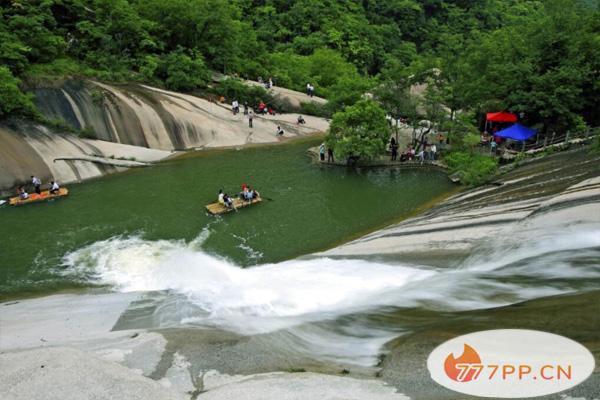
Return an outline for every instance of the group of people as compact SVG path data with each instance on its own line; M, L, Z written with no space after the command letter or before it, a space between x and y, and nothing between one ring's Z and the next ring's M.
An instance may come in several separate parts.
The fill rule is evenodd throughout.
M38 195L41 195L41 189L42 183L41 179L33 175L29 178L31 178L31 184L33 187L34 192ZM24 185L22 185L17 188L17 194L20 199L28 199L30 196L26 189ZM58 183L54 181L51 181L49 189L49 194L55 195L60 191L60 187Z
M242 184L241 191L238 195L240 200L250 202L256 199L260 199L260 193L246 184ZM235 204L233 198L221 189L220 189L218 193L218 203L223 205L230 209L236 210Z
M334 161L334 153L332 148L331 147L327 147L325 143L322 143L319 148L319 153L320 161L323 162L325 161L325 154L327 154L327 162L329 163L333 163Z
M263 115L267 114L275 116L276 114L275 108L267 106L262 100L257 107L257 113ZM243 106L243 114L247 116L250 129L253 128L253 124L254 114L252 110L248 107L248 103L244 101ZM240 111L240 106L238 100L233 100L231 105L233 115L237 115ZM299 115L297 119L297 124L304 124L307 122L302 115ZM281 137L284 133L284 130L279 126L277 126L276 134Z
M435 143L430 145L425 138L422 143L421 150L418 154L413 146L410 146L404 151L400 154L400 162L412 161L416 159L422 164L425 160L435 161L437 158L437 147ZM391 161L398 161L398 151L399 145L392 136L390 143Z
M262 75L261 77L260 75L257 79L259 83L263 85L267 90L271 89L273 86L273 81L272 77L268 77L270 78L266 81L263 81Z
M262 101L261 101L258 106L257 112L260 114L266 115L267 114L272 115L276 115L276 111L274 108L274 107L269 106L265 103Z
M256 113L263 115L267 114L272 115L276 115L275 108L267 106L267 104L261 101L256 109ZM254 111L249 107L248 102L243 102L243 115L247 116L248 120L248 124L249 128L253 128ZM240 106L239 101L236 99L231 102L231 108L233 115L237 115L240 111ZM223 102L226 100L222 97L221 101Z
M234 99L231 104L231 108L233 115L237 115L240 111L240 105L238 100ZM249 107L247 102L245 101L243 104L243 113L244 115L248 115L250 111Z

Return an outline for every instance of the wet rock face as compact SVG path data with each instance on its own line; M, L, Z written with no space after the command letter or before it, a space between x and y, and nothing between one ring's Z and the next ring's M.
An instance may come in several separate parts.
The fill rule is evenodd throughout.
M123 170L127 163L136 165L159 160L170 155L170 152L96 140L84 139L72 134L63 134L52 131L40 124L24 121L10 121L0 125L0 195L14 195L16 186L30 183L30 176L35 175L42 180L43 188L47 188L51 180L56 180L62 184L84 180ZM126 161L134 158L136 162Z
M249 127L248 120L241 114L233 115L228 106L215 103L196 97L136 84L111 85L92 81L70 80L34 90L36 104L40 112L50 120L64 122L76 130L83 131L85 135L62 133L29 121L15 121L3 122L0 127L0 195L14 194L15 186L28 182L30 175L37 175L47 184L52 178L64 183L83 180L122 170L123 166L108 162L106 158L134 159L138 161L156 161L169 156L171 151L209 147L238 146L253 143L268 143L282 140L277 134L277 127L282 126L285 132L285 139L324 131L329 127L325 119L307 116L305 125L296 124L297 115L255 116L253 129ZM80 136L93 136L100 140L84 139Z
M276 132L277 125L283 125L287 134L293 136L312 133L326 129L327 125L318 120L317 127L309 121L305 126L298 126L284 116L261 118L257 116L254 121L254 128L249 128L247 119L241 114L234 116L227 106L196 97L137 84L115 85L91 81L67 81L57 87L39 88L34 91L37 107L48 118L62 120L77 130L89 130L99 139L119 143L164 150L180 150L201 147L214 147L240 145L248 143L261 143L277 141Z
M499 237L513 237L515 232L535 231L541 233L554 230L559 231L574 224L597 226L600 220L600 155L590 155L587 147L536 160L502 175L496 182L457 194L423 214L341 246L322 253L327 256L368 256L375 255L393 258L402 255L403 260L414 258L422 261L426 259L436 266L441 259L441 264L446 264L449 258L463 258L484 241Z
M50 176L50 172L47 166L43 160L35 151L23 136L17 135L8 127L0 125L0 189L15 187L23 183L34 173L44 179Z

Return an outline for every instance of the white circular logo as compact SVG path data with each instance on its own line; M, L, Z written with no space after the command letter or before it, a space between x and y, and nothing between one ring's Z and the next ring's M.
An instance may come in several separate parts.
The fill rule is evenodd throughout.
M593 373L595 361L590 351L580 344L562 336L540 331L513 329L480 331L449 340L436 348L429 356L427 366L433 380L446 388L462 393L481 397L518 398L534 397L556 393L573 387L586 380Z

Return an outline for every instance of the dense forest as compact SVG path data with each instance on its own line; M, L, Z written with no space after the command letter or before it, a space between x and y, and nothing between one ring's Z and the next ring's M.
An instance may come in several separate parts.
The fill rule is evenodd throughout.
M276 85L302 90L308 82L313 83L317 94L328 99L331 112L356 103L366 91L374 93L389 114L408 117L418 109L426 109L428 119L444 118L454 121L454 113L459 110L470 112L471 121L487 111L508 110L520 113L530 125L539 124L543 129L564 130L600 125L600 13L597 0L250 0L3 0L0 18L0 116L35 114L32 100L25 88L45 81L70 76L90 77L110 81L141 81L181 91L190 91L208 85L212 71L254 79L272 77ZM410 85L428 82L425 105L416 108L410 96Z

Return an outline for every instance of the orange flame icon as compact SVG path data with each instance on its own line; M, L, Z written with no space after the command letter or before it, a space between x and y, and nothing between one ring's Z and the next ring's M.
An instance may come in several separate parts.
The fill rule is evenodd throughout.
M468 382L477 378L482 368L480 356L475 349L465 343L464 345L463 354L458 358L454 358L454 356L451 352L447 357L444 363L444 368L447 376L451 379L458 382Z

